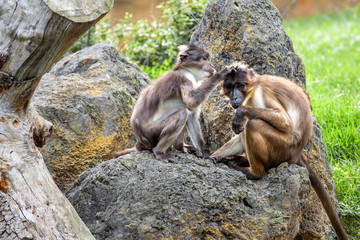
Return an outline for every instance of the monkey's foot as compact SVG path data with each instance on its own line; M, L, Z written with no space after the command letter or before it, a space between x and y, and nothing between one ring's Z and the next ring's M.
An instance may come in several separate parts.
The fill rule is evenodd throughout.
M249 164L248 160L244 157L242 156L232 155L230 156L222 157L218 157L214 156L210 158L213 162L213 163L217 164L219 163L223 163L233 168L233 166L244 167L248 167L249 165Z
M184 144L184 148L185 152L192 154L195 154L197 149L193 146L191 145Z
M206 152L202 150L197 150L195 154L197 157L202 158L208 158L208 154L204 153Z
M237 156L233 155L235 156L230 156L228 157L230 162L235 165L241 167L249 167L249 163L248 159L243 156Z
M184 147L187 153L193 154L200 158L206 158L208 157L206 153L204 152L206 151L200 150L198 149L193 146L189 145L184 145Z
M214 164L223 163L221 162L223 158L216 156L211 156L207 158L211 161L212 161L213 165Z
M168 163L178 163L178 160L177 155L172 154L158 153L154 153L157 159L163 162Z
M228 157L222 157L214 156L210 156L209 159L210 160L215 164L222 163L227 164L229 161Z

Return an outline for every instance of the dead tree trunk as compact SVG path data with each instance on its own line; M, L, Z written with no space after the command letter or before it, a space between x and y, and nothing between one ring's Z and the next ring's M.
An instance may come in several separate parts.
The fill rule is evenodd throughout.
M34 106L29 102L43 74L80 36L107 13L112 5L112 0L98 0L94 1L78 0L0 0L0 239L94 239L91 234L74 209L54 183L36 146L41 146L51 130L52 125L38 115Z

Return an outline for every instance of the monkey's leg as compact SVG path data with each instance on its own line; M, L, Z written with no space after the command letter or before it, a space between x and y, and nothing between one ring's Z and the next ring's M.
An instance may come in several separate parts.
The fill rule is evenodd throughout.
M176 149L182 152L185 152L184 147L186 147L184 143L184 135L186 130L185 126L182 131L176 139L175 142L174 146L175 148Z
M244 137L244 133L242 133L240 134L235 136L221 147L221 148L214 152L210 157L224 158L225 157L233 155L239 155L245 152L245 148L243 144L242 140Z
M187 124L187 128L191 139L193 144L194 144L195 149L188 148L189 151L195 150L195 154L199 157L203 157L205 156L204 149L204 145L205 145L201 130L200 124L197 117L195 113L190 113L188 117Z
M250 164L250 168L240 168L239 170L241 171L251 179L261 178L265 175L267 170L291 159L291 154L292 150L289 143L290 134L283 133L277 130L271 125L259 119L252 119L247 122L245 127L245 131L246 153Z
M152 130L160 132L158 139L159 140L156 146L153 151L157 159L167 162L176 162L176 156L169 154L164 153L170 146L175 143L176 139L181 133L186 124L188 116L185 110L179 110L172 114L165 119L159 122L153 123Z

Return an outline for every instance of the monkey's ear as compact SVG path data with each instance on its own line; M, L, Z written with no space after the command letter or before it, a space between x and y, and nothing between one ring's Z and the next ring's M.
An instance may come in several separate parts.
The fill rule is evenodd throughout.
M220 94L225 95L224 86L224 81L226 80L222 80L220 83L221 91L220 89Z
M189 55L185 52L184 52L180 54L179 57L181 62L185 61Z

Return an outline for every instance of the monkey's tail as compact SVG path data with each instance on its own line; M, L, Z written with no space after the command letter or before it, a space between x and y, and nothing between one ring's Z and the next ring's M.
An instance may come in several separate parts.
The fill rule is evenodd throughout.
M311 183L311 184L318 196L326 212L335 231L339 239L340 240L348 240L348 238L344 229L340 221L340 219L334 206L331 200L329 195L325 189L319 178L313 170L306 160L306 156L303 152L297 164L304 167L308 170Z
M130 148L123 150L122 151L113 153L113 157L116 158L120 156L128 154L134 152L138 151L136 147L131 147L133 148Z

